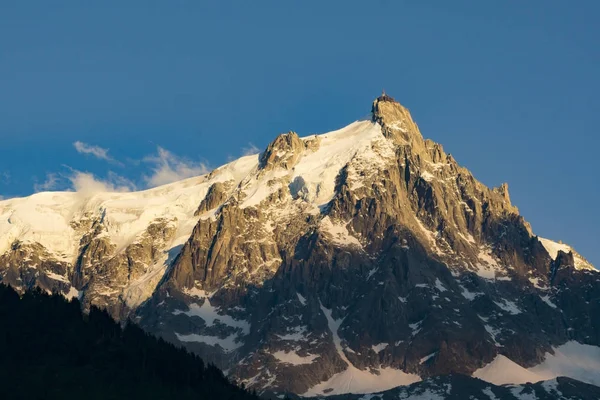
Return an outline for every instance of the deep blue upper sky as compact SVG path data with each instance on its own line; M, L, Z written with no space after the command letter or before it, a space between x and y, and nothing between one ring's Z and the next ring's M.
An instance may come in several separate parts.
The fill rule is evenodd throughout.
M439 142L478 178L491 187L508 181L514 202L539 235L570 243L591 261L600 266L600 249L598 237L600 193L599 163L600 89L600 2L579 0L576 4L560 0L486 2L470 1L437 1L201 2L183 1L23 2L6 0L0 7L0 195L6 197L27 195L42 188L65 189L72 185L67 178L80 170L117 184L147 186L155 171L167 166L174 174L200 170L200 163L215 168L254 145L262 149L279 132L294 130L303 135L331 130L368 116L371 101L384 89L409 108L425 136ZM110 150L104 160L91 145ZM79 153L72 143L81 141ZM171 153L157 153L159 146Z

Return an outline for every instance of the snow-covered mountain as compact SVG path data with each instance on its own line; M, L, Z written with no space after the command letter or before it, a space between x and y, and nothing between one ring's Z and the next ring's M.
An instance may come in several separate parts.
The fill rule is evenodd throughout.
M0 279L23 290L37 286L107 308L116 319L132 318L150 332L184 346L225 369L231 377L264 394L289 392L308 397L353 393L373 393L427 381L429 377L453 374L469 375L497 385L549 379L565 376L600 386L600 273L569 246L537 237L510 200L507 184L491 190L479 182L436 142L424 140L406 108L384 94L372 103L372 120L357 121L337 131L301 138L294 132L278 135L260 155L243 157L206 175L138 193L44 193L0 202Z
M39 286L48 290L57 290L69 297L78 296L87 304L91 303L108 308L116 318L124 318L152 294L167 268L191 234L199 218L197 211L212 185L222 182L240 182L256 164L257 155L242 158L208 175L182 181L142 192L119 193L43 192L26 197L0 201L0 260L2 280L18 288L28 288Z

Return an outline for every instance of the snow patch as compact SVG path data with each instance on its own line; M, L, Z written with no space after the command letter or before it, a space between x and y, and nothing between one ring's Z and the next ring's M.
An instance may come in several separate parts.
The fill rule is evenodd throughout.
M419 364L422 364L426 362L430 359L434 357L437 353L438 352L434 352L420 359Z
M555 378L551 380L543 381L542 386L546 392L553 395L558 397L562 397L563 395L561 391L559 391L558 386L558 382Z
M270 172L263 176L251 176L246 179L243 184L243 190L242 192L245 196L243 201L240 205L240 208L255 207L257 206L271 195L277 192L282 187L283 183L279 179L286 175L285 171L276 170Z
M371 269L368 274L366 280L368 281L378 270L377 266L376 268Z
M459 231L458 233L463 239L471 244L476 244L476 242L474 238L471 234L467 232L466 236ZM464 204L466 204L465 202Z
M314 360L320 357L319 355L312 355L310 354L306 356L300 356L293 350L288 352L280 350L272 354L278 361L284 363L294 365L299 365L312 364Z
M530 382L534 383L543 380L541 376L524 368L506 357L502 355L497 355L495 359L490 363L474 372L472 376L496 385L513 384L520 384Z
M527 389L528 388L518 387L512 387L514 388L510 388L511 394L515 397L520 400L538 400L537 396L535 394L531 388ZM530 391L528 393L524 393L525 389Z
M184 294L200 299L207 298L211 298L213 293L208 293L205 291L196 287L191 287L193 288L184 288L183 291Z
M489 364L474 372L472 376L497 385L510 384L519 384L530 382L548 381L560 376L564 376L590 384L600 386L600 347L582 344L575 341L570 341L560 346L553 348L554 354L546 353L544 362L527 370L504 356L499 355ZM548 382L549 387L553 384Z
M158 262L148 268L147 272L134 281L130 283L130 285L123 289L122 296L128 306L133 309L151 296L159 282L162 278L167 267L171 260L171 255L168 251L161 256L163 257L159 257ZM177 240L172 243L174 247L179 249L182 247L177 247Z
M575 251L572 247L565 244L558 243L551 240L537 237L548 252L551 258L554 260L557 258L559 250L566 253L573 252L575 264L574 267L579 270L588 270L596 272L599 271L580 255Z
M423 179L428 182L430 182L434 180L435 178L436 177L429 172L427 171L422 171L420 175L422 179Z
M194 303L190 304L188 311L174 310L172 314L177 315L184 314L190 317L199 317L204 320L207 327L211 327L217 322L235 328L240 328L244 336L250 333L250 323L244 320L237 320L228 315L223 315L219 314L218 309L211 305L209 297L205 297L201 307Z
M362 248L360 241L349 233L346 227L346 224L342 224L338 223L334 224L328 216L327 216L321 220L320 226L323 231L328 233L331 237L333 242L339 245L344 246L352 246Z
M486 395L491 400L499 400L501 399L497 398L491 389L491 387L486 387L488 388L482 389L482 393Z
M497 340L497 336L501 334L501 330L494 328L488 324L484 324L485 329L492 338L493 342L495 343L496 347L504 347ZM485 319L480 316L480 320L481 319L487 322L487 319Z
M479 263L476 265L477 269L477 275L485 279L494 280L497 272L500 270L500 266L496 260L494 259L493 254L490 248L480 248L478 255Z
M483 293L477 292L471 292L463 286L461 285L458 286L461 288L461 293L463 297L470 301L472 301L476 298L481 295L483 295Z
M283 335L275 334L279 339L287 341L307 341L309 334L307 334L308 330L307 326L298 326L289 329L290 332Z
M297 296L297 297L299 301L302 305L303 306L307 305L306 304L306 300L300 293L296 292Z
M63 295L66 299L71 300L75 298L79 299L82 293L75 288L71 286L66 294L63 294Z
M228 353L233 351L242 346L244 344L241 342L236 342L237 334L232 334L224 338L222 338L215 336L192 334L180 334L175 332L177 339L182 342L193 342L202 343L211 346L220 346L224 351Z
M441 163L435 163L430 161L426 161L426 163L430 165L432 168L434 172L436 172L450 165L451 164Z
M372 348L375 353L379 353L389 346L389 344L387 343L380 343L376 345L371 346L373 347Z
M54 280L66 283L69 283L68 279L65 277L61 275L54 273L51 271L45 271L45 275L49 278Z
M438 279L440 278L436 278L435 285L435 287L439 290L437 291L443 292L447 291L447 290L440 280Z
M546 353L544 362L528 370L542 377L544 380L553 379L559 376L564 376L597 386L600 386L600 347L582 344L575 341L571 341L553 349L555 354Z
M360 394L376 393L391 389L400 386L412 384L421 380L419 376L414 374L408 374L402 371L391 368L384 368L372 369L373 372L361 370L351 365L344 371L334 375L329 379L312 387L306 392L300 395L304 397L321 396L326 396L351 393Z
M540 285L540 278L533 278L529 277L528 279L534 286L536 288L540 290L547 290L547 287L543 286Z
M386 159L394 156L393 144L383 136L380 125L369 121L357 121L339 130L320 135L319 147L315 152L306 151L295 166L290 178L291 182L298 177L302 177L304 184L304 200L318 207L324 206L331 201L335 194L335 183L340 171L349 164L349 177L351 181L355 164L363 170L372 169L372 166L383 166ZM360 182L350 182L353 190L360 186ZM314 139L314 135L302 139L307 140Z
M545 248L553 260L557 258L559 250L564 252L568 254L572 251L571 247L565 244L558 243L551 240L538 237L539 240Z
M420 332L422 328L421 326L424 320L422 320L416 323L410 324L409 323L409 327L410 327L412 331L411 336L415 336Z
M540 296L540 299L546 303L549 306L556 309L558 307L550 300L550 296L548 295L543 295L545 296Z
M417 224L422 231L425 235L432 247L432 248L436 254L440 255L444 255L445 253L438 247L437 242L437 234L433 232L426 228L422 222L417 218L416 219Z
M498 307L512 315L516 315L521 313L522 311L518 308L517 304L511 301L502 298L502 302L498 302L494 301L494 302Z
M332 310L325 308L319 300L320 308L327 320L329 330L332 333L334 345L340 357L344 361L349 365L352 365L345 355L341 344L341 340L338 333L339 328L343 322L344 318L337 320L333 319L332 314Z

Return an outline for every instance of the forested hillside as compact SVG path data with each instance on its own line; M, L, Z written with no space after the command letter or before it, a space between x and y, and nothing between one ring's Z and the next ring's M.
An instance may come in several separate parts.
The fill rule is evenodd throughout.
M93 307L87 315L82 314L78 300L67 301L61 295L48 295L38 290L26 292L21 296L8 286L0 285L0 398L5 399L156 399L256 399L257 397L231 384L219 369L211 365L206 365L200 358L161 340L149 335L133 324L127 324L123 329L106 312Z

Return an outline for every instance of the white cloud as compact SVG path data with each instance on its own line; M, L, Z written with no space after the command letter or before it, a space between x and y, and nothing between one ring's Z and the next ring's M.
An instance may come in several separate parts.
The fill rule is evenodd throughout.
M36 192L49 191L53 190L57 188L60 182L60 177L55 173L47 173L45 181L42 183L34 183L34 191Z
M46 180L42 183L35 183L34 188L35 192L48 191L60 189L63 190L80 192L86 194L91 194L99 192L124 192L136 189L135 185L128 179L109 171L106 179L104 180L98 178L91 173L79 171L66 166L70 171L68 174L58 173L47 173Z
M158 154L156 155L144 157L144 161L153 165L152 170L152 175L143 177L149 187L153 187L162 185L188 178L205 174L211 170L205 164L184 159L177 156L160 146L157 148Z
M98 146L88 144L80 141L77 141L73 143L74 148L75 146L76 151L82 154L90 154L99 159L107 161L116 164L123 165L108 154L109 150Z
M5 171L0 173L0 183L9 184L10 182L11 175L10 174L8 171Z
M130 179L109 171L104 178L100 178L92 173L74 169L66 165L62 165L70 171L66 173L48 173L44 182L35 182L34 187L35 192L58 190L74 191L88 195L100 192L124 192L137 190L136 184ZM151 174L142 174L142 179L147 187L154 187L205 174L210 171L206 164L181 158L161 147L157 147L157 154L145 157L142 161L150 166ZM79 152L93 155L98 158L113 162L116 162L107 154L108 150L75 141L74 146Z
M72 189L79 193L86 195L102 192L127 192L135 189L135 185L129 180L112 172L109 172L107 179L103 180L97 178L91 173L73 170L71 175L68 178L72 185Z
M259 148L252 143L248 143L248 146L243 148L242 151L242 155L245 156L254 155L260 153L261 151Z
M112 182L112 185L121 191L133 191L137 190L136 184L131 180L115 173L109 170L108 177L108 181ZM123 189L127 188L127 190Z

